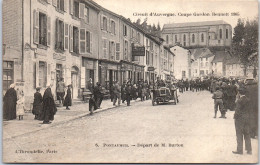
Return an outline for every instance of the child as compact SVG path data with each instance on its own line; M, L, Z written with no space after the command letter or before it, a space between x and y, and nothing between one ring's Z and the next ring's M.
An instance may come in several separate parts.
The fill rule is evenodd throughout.
M18 97L17 106L17 116L19 116L19 120L23 120L24 110L24 95L23 91L21 91Z
M70 106L72 105L71 91L70 88L71 90L71 85L68 85L67 93L65 98L64 105L65 107L66 105L66 110L70 110L69 107Z

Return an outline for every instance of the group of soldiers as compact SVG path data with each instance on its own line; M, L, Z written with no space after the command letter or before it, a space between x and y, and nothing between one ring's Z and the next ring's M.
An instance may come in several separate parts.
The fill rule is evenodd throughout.
M210 88L210 84L211 80L207 78L208 79L205 79L201 80L201 78L197 78L195 79L187 80L189 79L183 80L184 79L178 80L176 84L179 89L180 92L182 93L186 91L190 91L189 90L193 92L196 91L196 92L204 90L209 90Z

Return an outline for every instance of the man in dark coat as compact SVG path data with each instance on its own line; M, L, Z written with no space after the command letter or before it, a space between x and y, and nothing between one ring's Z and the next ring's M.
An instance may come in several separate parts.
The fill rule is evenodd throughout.
M250 130L249 115L250 111L248 107L249 99L245 96L246 92L246 91L245 87L240 87L239 90L240 97L237 101L236 103L236 107L234 116L235 122L236 135L237 139L237 150L232 152L235 154L243 154L243 137L245 141L245 149L247 150L247 154L252 154L251 140L250 135Z
M94 99L96 102L96 104L97 106L99 110L103 99L103 97L102 88L100 83L98 82L97 82L95 87L94 88L94 92L93 90L94 95Z
M3 105L3 116L4 120L11 120L16 119L16 109L17 95L16 90L13 88L15 88L15 84L11 84L9 89L7 91L3 99L4 104Z
M233 111L235 108L235 103L237 92L237 87L235 86L235 82L233 81L231 81L231 83L228 87L227 95L228 99L228 105L230 110Z
M126 99L125 91L126 85L126 81L124 81L121 87L121 99L123 104Z
M35 119L36 120L40 120L40 116L42 112L42 107L43 109L42 103L43 99L41 94L40 91L41 88L39 87L36 88L36 93L34 95L33 109L32 112L35 116L34 120Z
M68 87L66 96L64 102L63 106L66 106L66 110L70 110L69 107L70 106L72 106L72 102L71 91L71 85L68 86Z
M229 110L228 97L228 86L226 82L222 82L221 88L223 93L223 101L224 109L226 112L228 108Z
M126 92L126 96L127 106L130 106L131 94L132 87L130 82L128 82L125 90Z
M41 120L43 120L43 124L48 124L52 123L50 121L54 120L54 115L56 114L57 110L53 97L51 90L51 85L49 85L49 86L45 91L43 97L43 112L41 116Z
M250 116L249 114L250 122L250 132L251 138L256 138L254 137L258 136L258 85L256 81L252 81L254 82L248 82L246 85L247 91L246 95L248 99L249 98L249 108Z

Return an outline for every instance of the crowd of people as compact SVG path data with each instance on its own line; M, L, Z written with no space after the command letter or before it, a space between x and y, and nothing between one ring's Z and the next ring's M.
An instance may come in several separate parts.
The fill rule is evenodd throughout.
M112 102L114 106L119 106L124 103L126 102L127 106L131 106L130 105L131 100L135 100L139 98L140 98L141 101L147 100L151 98L151 94L152 84L149 85L147 81L140 80L137 84L133 84L131 80L127 80L129 81L124 81L122 85L120 85L118 81L114 81L109 90L111 102ZM99 82L97 82L95 87L91 86L90 85L89 89L91 92L91 96L89 100L89 110L93 115L93 111L101 108L101 104L104 97L104 91Z
M56 114L57 110L56 104L53 95L51 88L52 88L52 84L49 84L45 90L43 95L40 93L41 87L37 87L35 92L34 94L34 98L32 112L35 117L33 119L43 121L43 124L50 124L54 119L54 115ZM16 88L15 84L11 84L10 87L5 94L3 101L4 105L3 106L3 119L6 120L14 120L18 118L19 120L23 120L23 118L25 111L25 107L24 92L18 88ZM56 91L57 93L57 99L59 103L66 107L67 110L69 110L69 106L73 105L72 104L71 91L71 85L65 86L65 84L61 78L59 82L58 82ZM65 98L64 100L65 93L65 89L67 89Z
M188 80L165 81L158 78L155 83L149 83L146 81L141 80L136 84L132 83L132 80L124 81L121 86L118 81L114 81L109 90L110 92L110 98L113 105L117 107L126 102L126 106L130 106L131 100L135 100L139 98L142 102L152 98L151 90L160 88L161 87L165 87L179 89L179 92L192 91L190 92L208 91L213 94L212 98L214 99L214 118L218 117L216 112L220 111L220 118L226 119L226 114L228 110L232 111L236 110L234 115L238 147L233 153L238 154L242 154L243 144L243 136L246 144L246 149L249 154L252 152L250 138L256 138L258 134L258 85L256 81L250 81L246 82L242 80L223 78L207 77L205 78L199 78ZM45 90L43 96L40 93L41 88L37 88L34 97L32 113L35 115L35 120L43 121L43 124L49 124L53 120L57 110L54 98L51 89L52 85L50 83ZM24 110L24 92L18 88L15 89L15 84L11 84L3 99L4 104L3 107L3 116L4 120L15 120L18 116L19 120L23 120ZM93 83L89 87L91 93L89 101L89 110L92 115L93 111L101 108L101 105L104 98L104 93L101 85L98 81L94 87ZM71 95L71 85L66 86L62 78L57 85L57 100L64 105L68 111L72 104ZM65 93L66 89L66 96L64 100Z

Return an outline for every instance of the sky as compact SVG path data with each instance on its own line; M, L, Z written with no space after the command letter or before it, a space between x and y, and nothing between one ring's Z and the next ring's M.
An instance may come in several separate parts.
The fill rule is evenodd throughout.
M157 25L159 21L162 29L164 24L173 23L196 22L200 21L204 21L223 20L230 24L233 28L236 26L238 18L252 19L258 16L258 0L230 0L228 1L220 0L172 0L93 0L100 5L109 10L113 12L135 21L139 18L141 19L141 23L146 17L148 18L148 24L153 24ZM156 16L154 13L160 14L171 13L176 14L173 16ZM225 14L225 16L213 16L212 12L218 13ZM194 16L193 13L199 14L203 14L204 11L204 16ZM149 13L153 13L152 17ZM140 16L140 14L144 14L144 16ZM232 13L236 13L232 16L231 15ZM146 13L148 16L145 16Z

